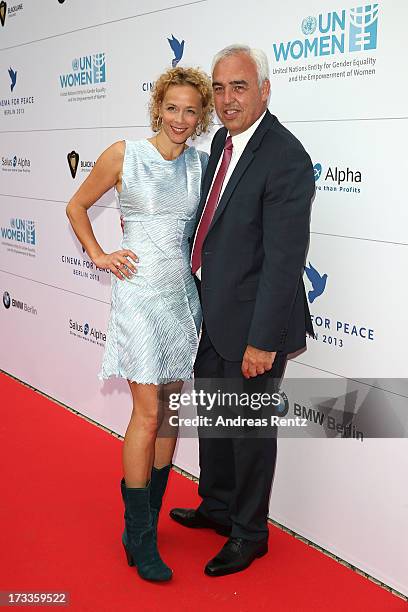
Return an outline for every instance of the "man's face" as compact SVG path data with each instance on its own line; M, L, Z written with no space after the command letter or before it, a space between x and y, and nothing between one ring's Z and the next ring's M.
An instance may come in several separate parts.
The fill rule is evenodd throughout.
M213 85L215 108L218 116L232 136L242 133L250 127L262 114L266 109L270 88L270 84L267 79L259 89L256 66L253 60L245 53L238 53L223 58L215 65L213 73Z

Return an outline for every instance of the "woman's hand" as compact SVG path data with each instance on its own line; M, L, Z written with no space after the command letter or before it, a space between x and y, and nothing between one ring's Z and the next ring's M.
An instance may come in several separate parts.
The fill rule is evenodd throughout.
M126 249L122 250L119 250L109 254L103 253L94 258L93 259L93 263L98 267L102 269L109 269L118 278L122 281L125 277L130 278L138 271L134 263L138 263L139 260L137 256L133 251Z

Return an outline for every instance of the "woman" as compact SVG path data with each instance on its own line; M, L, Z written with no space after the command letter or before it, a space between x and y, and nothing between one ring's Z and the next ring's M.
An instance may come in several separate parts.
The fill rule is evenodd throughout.
M75 233L95 265L112 271L112 306L100 379L115 376L127 378L132 393L133 409L123 445L124 476L121 487L125 508L125 527L122 538L129 565L136 565L139 573L145 579L162 581L171 579L172 571L161 559L157 549L157 521L169 473L177 435L160 438L159 429L165 425L168 393L180 392L183 382L191 378L198 341L201 313L199 300L190 268L188 239L192 232L199 200L201 180L208 160L207 154L186 145L187 139L208 130L213 108L211 84L208 75L197 69L177 67L166 72L158 79L153 90L150 105L151 124L155 135L149 139L116 142L103 152L89 175L67 205L67 214ZM104 253L93 233L87 210L112 186L117 189L124 230L122 248L114 253Z

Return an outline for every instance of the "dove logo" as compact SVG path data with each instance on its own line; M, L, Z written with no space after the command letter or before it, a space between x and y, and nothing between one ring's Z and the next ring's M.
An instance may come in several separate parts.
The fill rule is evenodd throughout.
M309 267L305 266L305 271L308 279L312 285L312 289L308 293L308 298L311 305L318 297L322 295L325 290L328 276L325 274L321 275L309 262Z
M176 67L182 58L183 57L185 41L180 42L179 40L175 38L173 34L172 33L172 38L167 39L172 51L173 51L174 57L172 60L172 68Z
M14 70L10 67L8 71L10 78L11 82L10 87L12 93L16 84L17 78L17 71Z
M314 175L315 181L316 182L320 179L322 172L322 166L320 163L316 163L313 167L314 171Z

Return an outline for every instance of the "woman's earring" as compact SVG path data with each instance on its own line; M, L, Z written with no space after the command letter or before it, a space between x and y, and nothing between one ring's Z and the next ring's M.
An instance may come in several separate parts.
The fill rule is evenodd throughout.
M156 132L160 131L160 130L162 123L162 117L160 116L158 116L156 120L155 129Z

